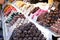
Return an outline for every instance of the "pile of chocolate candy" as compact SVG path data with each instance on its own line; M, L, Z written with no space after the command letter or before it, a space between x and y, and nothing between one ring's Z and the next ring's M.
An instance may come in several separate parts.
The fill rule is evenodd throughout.
M59 10L55 10L54 12L52 9L50 13L46 13L42 15L39 16L37 20L39 23L40 24L44 26L48 27L52 26L55 22L55 20L56 22L59 17L60 19L60 14Z
M27 23L23 25L22 25L14 30L12 35L10 39L11 40L46 40L46 39L43 34L42 34L40 30L38 30L38 29L34 24L30 22L31 23Z
M55 10L50 10L50 13L46 13L42 15L40 15L37 19L37 20L39 23L40 24L47 27L51 27L54 23L55 25L55 21L59 20L57 19L60 18L60 3L58 2L56 3L55 1L53 5L55 6Z
M59 3L57 8L54 9L56 10L50 10L50 12L48 13L46 12L45 14L41 15L37 18L37 22L41 25L47 27L51 28L49 29L51 30L58 34L60 34L60 3Z

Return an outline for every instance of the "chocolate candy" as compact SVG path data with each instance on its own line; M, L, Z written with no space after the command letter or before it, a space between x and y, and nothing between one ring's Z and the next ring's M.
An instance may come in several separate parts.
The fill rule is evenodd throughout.
M42 34L40 30L39 31L37 27L36 29L36 27L33 23L29 22L31 23L27 23L22 25L14 30L10 39L11 40L45 40L46 39L43 34Z
M40 7L36 7L27 15L29 16L32 12L32 14L36 12L39 8Z
M41 14L37 19L37 20L39 23L40 24L43 26L49 27L53 25L58 19L59 17L60 19L60 14L59 10L56 10L52 11L51 9L50 13Z
M53 24L50 28L51 30L58 34L60 34L60 19L59 19L54 23L56 24Z

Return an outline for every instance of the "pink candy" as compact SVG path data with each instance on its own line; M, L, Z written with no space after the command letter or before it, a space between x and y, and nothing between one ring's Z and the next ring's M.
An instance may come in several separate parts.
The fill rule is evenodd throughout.
M33 14L32 18L33 20L34 16L39 16L45 13L46 12L48 12L48 10L44 10L40 9L38 10Z

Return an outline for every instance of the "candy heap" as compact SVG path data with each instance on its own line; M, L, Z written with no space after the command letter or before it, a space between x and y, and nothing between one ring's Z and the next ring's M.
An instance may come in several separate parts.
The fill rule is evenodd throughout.
M14 30L14 31L10 39L11 40L46 40L46 39L43 34L42 34L40 30L38 30L38 28L32 23L27 23L29 24L25 23L27 24L22 25Z
M59 17L60 19L60 12L57 10L53 11L49 12L51 13L46 13L42 15L39 16L37 20L39 23L40 24L44 26L49 27L55 23L55 20L56 22Z

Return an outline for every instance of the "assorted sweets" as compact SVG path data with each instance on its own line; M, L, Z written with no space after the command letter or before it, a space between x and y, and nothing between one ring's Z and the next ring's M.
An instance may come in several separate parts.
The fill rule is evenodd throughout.
M49 14L48 12L47 12L39 16L38 15L37 21L39 24L45 27L49 27L51 31L52 30L55 34L56 33L60 35L60 3L58 4L59 3L55 4L55 9L54 10L50 10Z
M18 8L19 6L19 8L24 6L25 4L25 2L21 1L16 1L15 4Z
M14 12L10 15L11 16L7 18L5 22L6 24L6 26L10 27L16 24L16 26L22 25L23 24L28 23L28 21L23 14L19 13L20 12L15 12L14 14Z
M44 26L49 27L55 23L55 20L56 22L59 17L60 19L60 12L58 11L51 11L50 13L46 13L42 15L39 16L37 20L39 23L40 24L42 24Z
M54 23L56 24L53 24L50 28L51 30L58 34L60 34L60 19L59 19Z
M45 12L43 15L43 12L40 16L39 15L37 19L38 23L42 25L42 26L51 27L54 23L55 25L55 23L58 19L59 17L60 19L60 3L56 3L58 4L55 4L55 9L53 11L51 8L50 12ZM54 7L54 6L53 5L53 7Z
M40 30L38 30L38 29L34 24L30 22L31 23L27 23L25 24L20 26L14 30L11 37L10 36L10 40L46 40L46 39L43 34L42 34Z
M22 11L23 13L21 14L21 13L18 13L18 12L14 13L11 14L11 10L18 11L12 6L11 5L7 5L7 7L5 7L5 9L4 9L4 14L5 16L9 16L6 21L6 23L8 26L11 26L16 23L17 24L16 26L19 27L14 30L13 34L12 34L12 37L10 38L10 40L46 40L40 30L37 29L35 25L31 23L27 23L27 21L25 20L25 18L23 14L27 14L28 13L28 16L27 17L31 17L31 19L34 19L33 21L36 20L36 21L39 25L42 25L42 28L44 26L44 27L49 27L50 29L51 30L59 34L60 33L60 25L59 24L60 24L60 3L57 3L56 5L51 5L56 7L55 10L50 10L50 12L48 12L48 7L44 5L42 2L43 5L42 5L38 3L39 5L41 5L41 7L37 5L36 7L35 4L30 4L29 3L28 4L22 1L17 1L15 2L15 6L20 9L20 11ZM22 26L21 24L23 24ZM47 5L46 3L45 3ZM43 7L41 8L41 7ZM24 12L26 12L24 13ZM27 1L27 0L26 0ZM35 3L35 2L34 2ZM46 7L47 7L47 8ZM43 8L43 9L42 9ZM46 8L46 9L45 9ZM45 9L45 10L44 10ZM10 15L10 16L9 16ZM32 16L32 17L31 16Z
M31 15L29 14L33 14L40 8L38 7L34 7L36 8L32 9L28 15L29 16Z
M18 13L13 13L6 21L6 23L10 23L10 21L11 21L17 16L21 13L16 12ZM19 17L17 17L17 18L18 18ZM16 18L16 20L17 20L17 19Z
M11 12L12 10L17 11L16 8L15 8L12 6L7 4L4 9L4 16L8 16Z
M30 4L28 5L24 5L22 8L27 10L31 5Z

